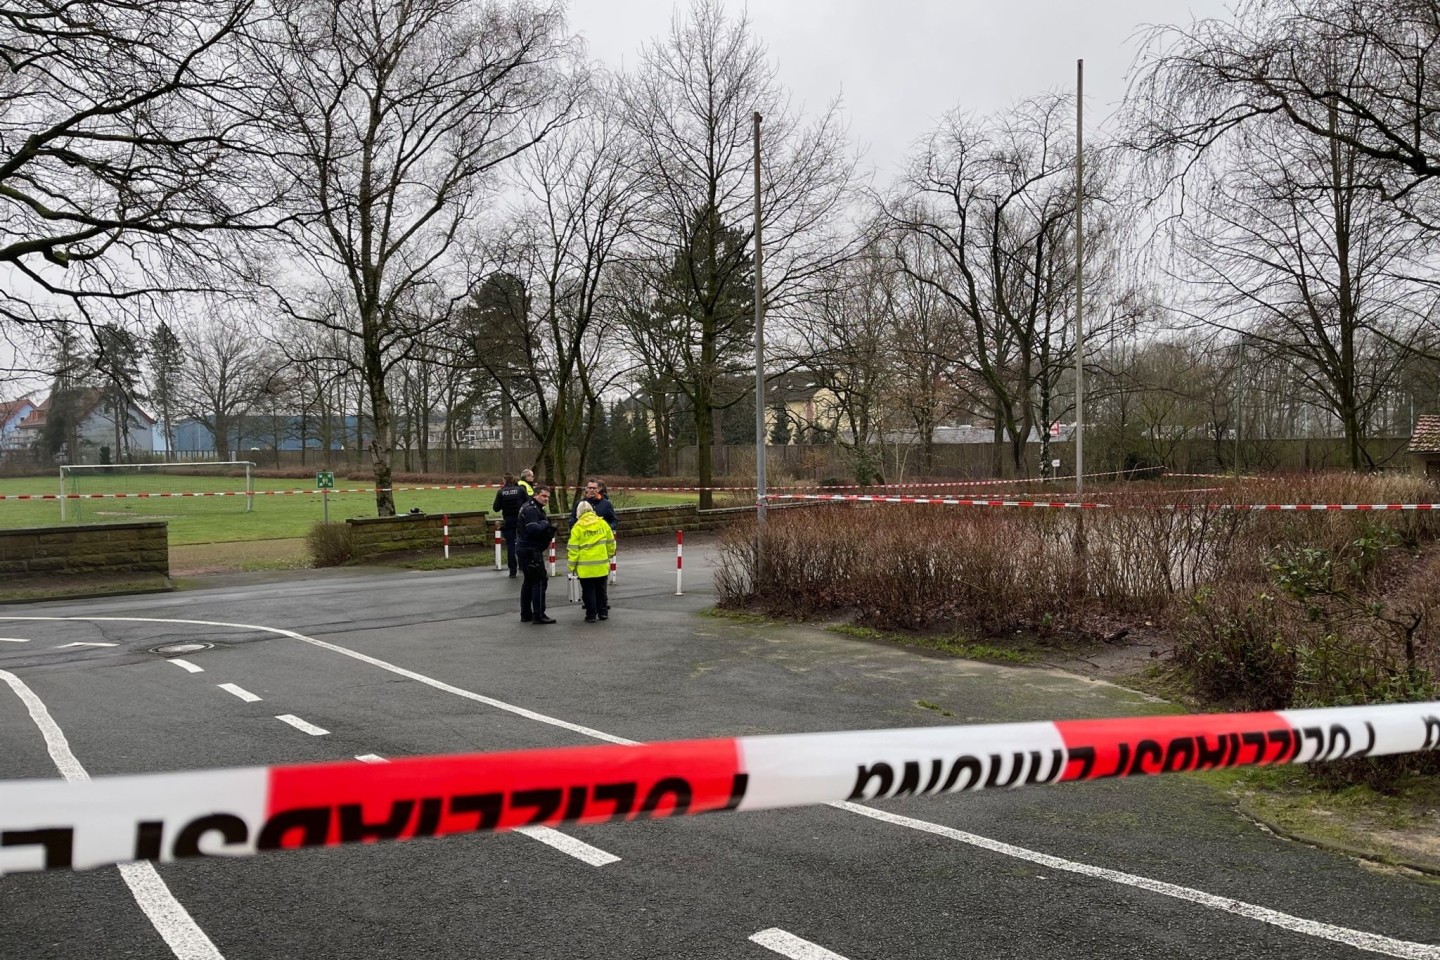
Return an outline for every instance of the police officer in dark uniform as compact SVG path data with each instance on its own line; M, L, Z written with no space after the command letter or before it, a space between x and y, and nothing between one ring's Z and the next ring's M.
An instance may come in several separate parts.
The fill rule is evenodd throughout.
M514 579L517 575L516 534L519 512L530 496L517 481L514 475L507 472L504 476L504 483L497 492L491 509L502 514L501 532L506 545L509 570L509 576Z
M537 484L532 499L521 508L517 525L517 560L523 576L520 601L522 621L540 625L557 622L546 615L546 593L549 578L545 563L545 553L556 531L547 514L550 490L545 484Z

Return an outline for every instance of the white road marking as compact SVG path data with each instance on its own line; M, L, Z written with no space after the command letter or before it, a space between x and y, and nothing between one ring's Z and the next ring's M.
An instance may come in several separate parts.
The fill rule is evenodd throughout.
M1056 870L1117 883L1265 923L1293 932L1407 960L1440 960L1440 946L1401 940L1292 916L1260 906L1149 878L1072 861L994 840L944 826L849 802L833 802L828 806L888 823L933 834Z
M771 928L752 935L749 940L771 951L796 960L847 960L844 957L778 928Z
M592 866L601 867L612 863L619 862L621 858L549 827L536 826L517 828L515 832L522 834L578 859Z
M847 802L835 802L832 807L876 819L957 839L1005 855L1066 871L1131 886L1273 925L1279 928L1337 942L1356 945L1363 949L1407 960L1440 960L1440 946L1401 940L1301 918L1192 889L1046 855L957 830ZM633 745L639 743L467 691L344 647L281 628L226 622L157 618L0 616L0 622L17 621L141 622L192 625L254 630L289 637L365 662L447 692L541 722L577 732L605 742Z
M13 638L6 638L0 637L0 642L21 643L27 643L31 641L29 639Z
M292 726L301 731L314 736L319 736L328 735L329 731L308 722L296 716L295 715L278 715L275 718Z
M217 685L221 689L226 691L246 702L260 702L262 698L232 683L222 683Z
M53 649L62 649L72 647L115 647L119 644L106 642L71 642L73 643L63 644Z
M202 667L182 658L170 658L168 662L174 663L190 673L197 673L204 672Z
M215 945L176 899L150 863L120 864L120 874L142 910L178 960L225 960ZM45 705L24 682L12 673L0 670L0 680L4 680L26 705L33 720L42 733L52 760L65 780L88 781L89 775L71 751L64 733L54 721Z
M543 843L593 866L599 867L621 861L620 857L548 827L538 826L517 828L514 832L521 834ZM387 759L375 754L356 755L355 759L370 763L388 763Z

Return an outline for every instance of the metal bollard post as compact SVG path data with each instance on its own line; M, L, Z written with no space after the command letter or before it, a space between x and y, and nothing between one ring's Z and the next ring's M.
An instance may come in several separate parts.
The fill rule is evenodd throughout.
M548 576L554 578L556 571L556 539L552 538L549 549L548 564Z
M450 556L449 545L449 531L448 514L442 515L443 534L444 558L448 560Z
M497 523L494 536L494 556L495 568L497 571L502 570L502 541L501 526Z
M677 572L676 585L676 596L683 596L683 591L682 569L683 565L683 530L677 530L676 567Z

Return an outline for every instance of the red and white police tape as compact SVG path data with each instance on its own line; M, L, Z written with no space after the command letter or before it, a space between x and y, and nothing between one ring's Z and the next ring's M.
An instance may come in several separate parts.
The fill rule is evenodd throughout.
M1202 510L1263 512L1341 512L1440 511L1440 503L1329 504L1315 503L1269 504L1195 503L1141 504L1114 504L1086 501L960 498L935 496L927 497L856 495L783 494L767 496L767 500L789 500L835 502L860 502L1013 508L1064 509L1107 509Z
M84 781L0 781L0 874L43 869L81 869L134 860L168 861L195 856L242 856L264 851L505 830L525 826L641 820L724 811L748 811L1252 765L1307 762L1440 749L1440 702L1238 714L1171 716L765 736L404 758L385 764L350 762L107 777Z

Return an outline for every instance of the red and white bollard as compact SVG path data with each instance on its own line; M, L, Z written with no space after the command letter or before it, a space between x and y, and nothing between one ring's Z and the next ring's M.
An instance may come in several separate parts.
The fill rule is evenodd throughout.
M549 548L548 563L548 576L554 578L556 571L556 559L557 555L556 550L556 538L552 538Z
M449 559L449 532L448 513L442 516L444 555L445 559Z
M617 566L615 556L611 556L609 563L609 574L608 581L612 586L616 581L616 576Z
M676 587L676 596L683 596L683 530L677 530L676 567L677 572Z
M494 535L494 557L495 569L498 571L502 569L502 539L501 526L497 524Z

